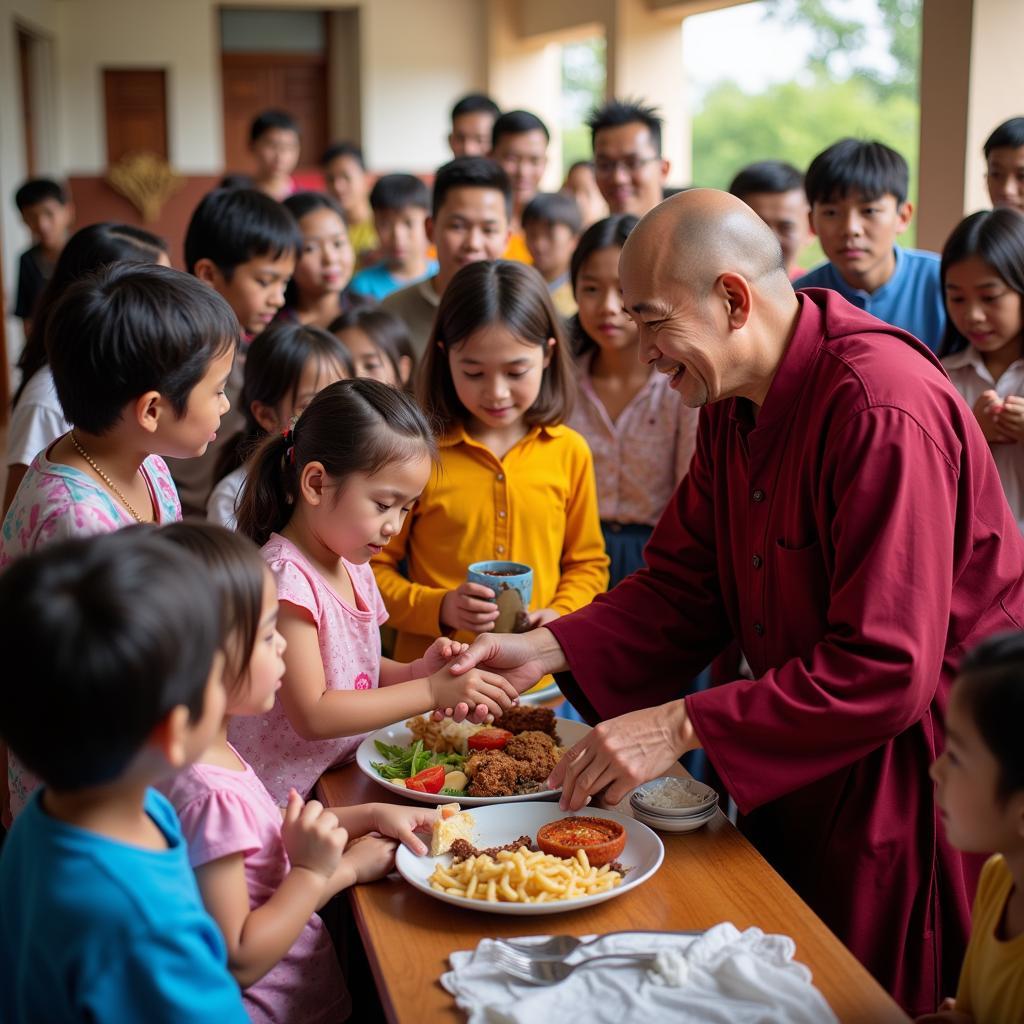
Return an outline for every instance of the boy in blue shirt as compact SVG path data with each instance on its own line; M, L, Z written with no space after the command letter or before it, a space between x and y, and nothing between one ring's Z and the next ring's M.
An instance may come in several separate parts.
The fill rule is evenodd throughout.
M939 273L941 260L938 254L898 247L895 241L910 223L913 207L907 200L909 170L903 156L883 144L847 138L832 145L813 160L804 179L810 210L810 224L829 260L794 282L794 288L823 287L837 291L851 303L890 324L906 330L937 351L945 329L945 312Z
M213 739L224 713L219 609L201 563L143 527L66 542L19 560L0 577L0 640L9 662L0 714L0 734L25 765L45 782L12 826L0 857L0 1018L10 1024L103 1021L244 1023L247 1019L237 984L227 970L225 946L219 930L203 908L176 815L167 800L150 787L158 779L194 760Z
M438 269L437 261L428 257L430 244L425 227L430 208L430 194L426 185L416 176L409 174L387 174L378 179L369 195L382 261L356 274L350 286L352 292L380 301L399 289L434 275Z

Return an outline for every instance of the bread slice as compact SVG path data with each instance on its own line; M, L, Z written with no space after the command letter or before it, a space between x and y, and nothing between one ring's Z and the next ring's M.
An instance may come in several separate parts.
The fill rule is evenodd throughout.
M455 840L461 838L471 841L475 820L471 814L461 810L459 804L455 802L439 806L437 817L433 823L429 855L435 857L448 852Z

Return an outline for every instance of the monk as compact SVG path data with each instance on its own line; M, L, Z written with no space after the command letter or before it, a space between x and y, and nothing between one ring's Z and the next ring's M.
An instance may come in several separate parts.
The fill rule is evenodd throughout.
M524 689L546 673L568 671L566 695L597 727L564 758L548 782L565 785L561 806L577 810L590 794L618 803L634 786L665 773L684 752L702 747L738 805L743 829L761 852L911 1014L929 1012L956 988L977 868L946 844L927 769L943 745L948 691L963 652L984 636L1024 624L1024 547L979 426L926 346L865 313L826 289L793 293L774 235L740 200L714 190L693 190L667 200L646 215L623 246L620 269L624 305L639 326L639 357L666 374L687 405L702 407L696 454L646 548L646 566L588 607L525 635L479 636L455 670L483 663ZM687 694L684 683L737 638L754 676Z

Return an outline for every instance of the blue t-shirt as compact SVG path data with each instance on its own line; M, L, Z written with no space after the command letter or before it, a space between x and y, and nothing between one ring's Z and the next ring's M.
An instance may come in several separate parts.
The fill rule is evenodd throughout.
M16 820L0 855L0 1019L7 1024L58 1024L87 1021L206 1022L213 1024L248 1024L239 989L226 967L226 949L219 929L203 907L175 811L161 794L149 789L144 809L168 840L168 850L154 851L132 846L56 820L44 812L38 791Z
M378 302L397 290L432 276L438 272L440 266L436 260L429 260L426 272L418 278L400 280L395 278L385 263L379 263L356 274L351 283L350 290L357 294L369 296Z
M946 317L940 281L940 256L935 253L894 246L896 265L891 278L872 293L850 287L830 262L818 266L794 282L794 288L823 287L837 291L853 304L880 319L912 334L934 351L938 350L944 334Z

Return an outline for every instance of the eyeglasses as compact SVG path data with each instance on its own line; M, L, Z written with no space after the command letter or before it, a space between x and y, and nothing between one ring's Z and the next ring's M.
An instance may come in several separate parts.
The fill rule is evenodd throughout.
M605 158L595 158L594 163L595 175L606 176L612 176L618 167L622 167L630 175L637 173L648 163L661 159L658 155L644 157L635 154L616 160Z

